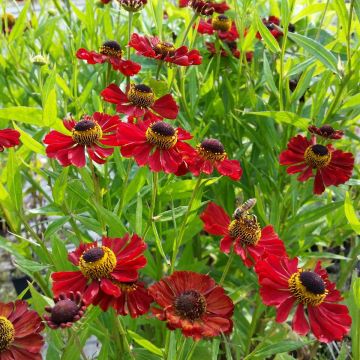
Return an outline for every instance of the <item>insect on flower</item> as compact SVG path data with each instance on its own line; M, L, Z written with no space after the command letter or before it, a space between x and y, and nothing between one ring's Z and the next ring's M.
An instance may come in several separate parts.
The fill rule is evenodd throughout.
M237 208L236 209L233 214L234 219L238 220L246 215L247 215L248 211L252 209L256 204L256 199L254 198L250 198L252 199L249 199L244 203ZM254 214L253 216L255 216Z

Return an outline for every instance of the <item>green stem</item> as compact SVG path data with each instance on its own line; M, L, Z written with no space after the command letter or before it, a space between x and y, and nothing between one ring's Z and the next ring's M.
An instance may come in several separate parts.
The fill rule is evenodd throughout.
M128 341L126 336L126 332L120 319L116 314L115 319L115 323L118 331L121 337L122 343L124 347L124 350L129 354L130 358L135 360L135 358L131 351L131 349Z
M156 74L156 80L159 80L159 77L162 65L163 65L163 60L160 60L157 67Z
M231 264L233 261L235 253L233 251L228 258L228 260L224 269L222 276L220 280L219 285L221 285L223 284L227 274L230 268Z
M197 194L199 189L201 185L201 179L202 181L201 174L200 174L197 181L190 199L186 213L177 237L176 238L174 242L173 250L173 254L171 264L171 273L174 271L177 255L182 242L183 237L185 232L187 222L192 209L192 206Z
M183 355L187 338L185 337L183 337L182 340L182 342L177 353L178 354L177 357L178 360L181 360Z
M184 45L189 32L192 26L195 22L197 18L199 15L196 13L194 13L194 14L188 25L184 34L183 41L182 39L181 46L183 46Z
M129 44L131 39L132 28L133 20L133 12L130 11L129 13L128 22L128 44ZM130 46L128 45L127 48L127 60L130 60L131 50ZM130 78L128 75L127 80L127 85L131 84L130 83Z
M351 71L351 30L353 13L354 5L354 0L351 0L349 12L349 23L346 36L347 44L347 51L348 69L349 74Z
M145 238L147 234L147 233L152 225L154 214L158 189L158 174L157 172L153 172L152 175L152 196L150 206L150 210L148 222L145 229L143 236L143 238Z
M132 166L132 160L129 160L128 163L127 171L126 172L122 187L122 193L118 210L118 217L121 217L123 209L125 196L125 192L127 187L128 182L130 173Z
M193 342L187 355L185 359L185 360L189 360L192 359L193 354L199 342L200 341L193 341Z

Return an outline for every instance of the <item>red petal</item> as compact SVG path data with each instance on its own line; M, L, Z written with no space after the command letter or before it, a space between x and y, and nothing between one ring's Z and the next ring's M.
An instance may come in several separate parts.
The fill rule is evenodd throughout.
M152 107L151 107L154 111L160 115L165 118L172 119L176 119L176 118L178 114L179 108L172 96L168 94L156 100Z
M119 287L114 284L108 279L102 279L100 282L100 287L103 292L107 294L115 297L119 297L121 294Z
M220 236L228 234L228 227L231 221L230 217L226 213L223 208L212 202L210 202L200 216L200 218L204 224L204 230L210 234Z
M102 91L100 95L102 96L104 100L111 103L118 104L127 103L128 101L127 97L116 84L112 84Z
M305 335L309 332L310 328L308 321L305 316L304 308L302 304L300 303L297 308L297 309L293 318L292 327L293 330L301 335Z

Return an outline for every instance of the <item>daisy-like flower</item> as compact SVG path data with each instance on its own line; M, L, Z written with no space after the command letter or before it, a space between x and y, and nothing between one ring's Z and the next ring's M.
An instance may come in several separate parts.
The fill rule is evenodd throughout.
M35 311L29 310L27 303L21 299L14 302L6 303L0 302L0 360L41 360L42 358L40 351L43 346L44 342L42 335L40 334L44 327L40 317Z
M214 12L215 11L212 3L210 2L205 1L201 0L190 0L188 4L194 11L199 17L200 15L207 16L211 16Z
M48 145L46 149L47 156L51 158L56 158L62 166L66 166L73 165L77 167L84 167L86 163L85 150L93 161L99 164L105 163L107 157L113 153L114 149L110 147L103 146L117 146L116 137L116 132L118 127L121 122L118 116L113 116L103 113L96 112L92 116L86 115L80 121L76 122L74 118L64 119L63 124L72 135L66 135L57 131L51 131L44 139L44 143Z
M147 4L147 0L117 0L122 8L129 12L137 12L141 10Z
M196 147L197 156L195 157L185 159L186 164L190 172L191 172L197 177L200 173L204 173L210 175L214 170L215 167L219 173L224 176L227 176L234 180L240 180L242 173L242 169L238 160L229 160L226 153L223 144L219 140L215 139L205 139L198 145Z
M202 58L198 50L192 50L190 52L186 46L181 46L180 48L176 48L172 43L164 42L160 41L158 37L149 37L141 36L135 33L131 37L129 44L132 47L136 50L136 54L139 55L182 66L198 65L202 63Z
M215 17L206 21L201 19L198 25L194 24L193 27L197 29L200 34L205 34L212 35L216 32L219 38L223 41L234 41L239 38L239 34L236 27L235 23L231 19L224 15L219 15Z
M237 47L237 43L234 41L228 42L230 41L224 41L225 45L228 47L234 57L239 59L241 55L241 54ZM211 42L206 42L206 45L207 49L211 54L211 56L216 55L216 48L215 43ZM253 58L253 52L249 51L245 55L247 62L251 62ZM224 57L228 57L229 55L229 51L225 51L227 50L223 48L221 48L221 56Z
M225 293L224 289L216 284L210 276L188 271L177 271L170 276L164 278L150 287L148 291L160 308L156 307L151 309L153 313L159 320L167 322L167 326L170 330L181 329L184 336L193 338L199 340L204 337L212 337L231 332L233 325L231 318L233 314L234 306L232 301Z
M321 194L325 191L325 187L333 185L337 186L346 182L351 177L354 164L354 159L353 154L334 149L331 144L323 145L316 143L316 139L312 137L311 141L301 135L298 135L290 140L287 146L287 150L283 151L280 155L280 164L287 166L287 174L301 173L296 180L303 182L314 176L313 172L315 171L314 194Z
M219 3L212 1L207 1L207 3L209 3L216 13L222 14L226 11L230 9L230 8L225 1ZM191 0L179 0L179 7L184 7L191 6Z
M82 296L80 292L74 293L73 291L68 293L62 293L57 297L54 298L54 306L52 307L48 306L44 309L51 315L45 315L43 316L48 326L53 329L64 328L68 328L72 326L72 324L79 320L83 316L86 309L86 305L82 299Z
M292 308L296 307L292 323L293 330L301 335L305 335L311 330L315 336L319 341L327 343L336 340L341 340L349 331L351 324L351 319L346 305L336 304L343 300L340 294L335 288L335 284L330 282L327 274L325 270L321 268L321 264L319 261L314 270L310 270L302 268L298 268L298 259L295 258L291 260L286 257L269 256L268 258L256 264L255 269L259 279L260 287L260 293L265 304L271 306L275 306L277 310L276 321L280 323L286 321Z
M236 254L240 256L246 266L251 266L259 260L264 258L270 254L281 256L286 256L286 251L283 243L278 237L271 225L261 228L255 216L250 214L246 211L240 216L234 215L233 221L222 207L210 202L200 217L204 224L204 230L213 235L222 236L220 244L220 251L224 253L229 253L232 245Z
M76 58L87 61L88 64L95 64L109 62L114 70L119 71L126 76L132 76L136 74L141 70L141 66L133 61L127 60L123 60L122 57L123 51L122 53L121 47L118 42L112 40L104 42L102 46L100 47L99 52L93 51L89 51L83 48L79 49L76 54Z
M121 294L119 297L115 298L106 294L100 290L100 291L93 301L93 305L98 305L105 312L109 307L113 307L119 315L123 315L124 316L129 315L133 318L136 318L148 312L153 299L149 294L143 283L138 281L133 282L114 282L115 285L119 287Z
M117 86L115 84L111 84L101 92L101 95L105 101L116 104L116 111L124 114L138 118L146 115L151 112L164 118L171 119L175 119L178 114L179 108L171 95L167 94L156 100L154 93L151 88L143 84L136 85L131 83L126 93L126 94Z
M319 128L314 125L309 126L308 129L309 132L320 136L324 138L337 140L342 138L344 134L344 131L340 130L336 130L331 126L327 124L326 124L324 125L323 125Z
M121 291L115 282L135 282L138 278L138 270L146 265L146 259L143 254L147 246L142 239L135 234L131 237L127 234L122 238L111 238L103 237L101 247L96 241L92 243L82 244L74 251L69 254L68 259L80 270L76 271L57 272L52 274L53 284L53 291L56 297L67 291L80 292L86 305L92 303L100 291L108 295L116 298L121 296Z
M16 130L12 129L4 129L0 130L0 152L4 151L4 148L8 148L13 147L17 145L19 145L20 142L19 137L20 139L20 134L21 133Z
M163 171L167 173L176 173L185 156L192 157L196 155L195 150L188 144L182 141L192 138L191 134L180 128L176 129L168 123L161 121L155 121L147 120L136 124L122 123L119 128L118 137L118 142L121 147L121 154L125 157L134 157L139 166L149 165L150 169L155 172Z

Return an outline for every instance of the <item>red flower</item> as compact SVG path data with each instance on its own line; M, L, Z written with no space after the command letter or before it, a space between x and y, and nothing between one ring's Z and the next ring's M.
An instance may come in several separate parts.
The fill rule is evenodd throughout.
M274 16L269 16L268 19L263 19L262 21L267 28L274 37L276 39L280 38L283 34L281 30L276 29L274 25L279 26L280 24L280 19ZM261 33L257 32L256 36L260 41L262 38Z
M354 159L353 154L334 149L331 144L325 145L315 144L315 138L310 141L299 135L290 140L287 146L287 150L283 151L280 155L280 164L288 166L287 171L288 174L301 173L297 179L299 181L305 181L314 176L313 171L315 169L314 194L322 194L328 186L333 185L337 186L346 182L351 176L354 164Z
M194 11L196 13L200 16L201 15L207 16L211 16L214 12L214 8L212 3L207 1L199 0L189 0L189 5Z
M193 27L195 29L201 34L207 34L212 35L216 31L220 40L232 42L239 38L239 34L236 27L235 22L231 21L231 19L224 15L220 15L212 19L205 20L201 19L198 25L194 24Z
M41 360L42 358L40 351L44 343L43 337L39 333L45 328L41 320L41 319L35 311L29 310L27 303L22 300L16 300L18 301L7 303L0 303L0 360Z
M107 62L111 64L113 69L121 72L126 76L132 76L136 74L140 71L141 67L140 65L132 61L122 59L122 51L120 45L115 41L107 41L100 47L99 52L91 51L82 48L77 51L76 56L79 59L86 60L88 64L92 64L103 63Z
M124 283L126 282L114 282L116 286L120 289L121 295L116 298L108 295L100 290L97 296L94 298L93 303L95 305L99 305L102 310L105 311L110 307L112 307L116 310L118 314L123 316L130 315L133 319L148 312L151 304L153 302L153 298L149 295L148 290L144 287L144 283L136 281L137 282Z
M220 3L213 2L211 1L207 1L208 5L209 3L214 10L214 11L220 14L222 14L226 11L230 9L230 8L225 1ZM191 6L191 0L179 0L179 7L184 7Z
M153 92L151 88L143 84L136 85L131 84L126 94L117 86L115 84L111 84L101 92L101 95L105 101L116 104L116 111L136 118L145 116L151 112L159 115L165 118L172 119L176 118L179 110L178 106L171 95L167 94L156 100Z
M221 175L229 177L234 180L240 180L242 173L242 169L239 162L236 160L230 160L227 158L227 154L222 143L216 139L206 139L196 147L197 157L186 157L184 160L190 172L197 176L201 173L204 173L209 175L213 172L215 167Z
M218 31L218 35L221 40L231 42L236 40L239 38L239 34L236 27L235 22L232 22L231 25L230 29L225 31L223 30ZM224 16L225 15L220 15L219 18L222 16ZM213 27L214 25L214 20L213 22Z
M272 226L269 225L261 229L255 216L247 213L240 217L235 216L234 221L230 218L223 208L212 202L210 202L200 217L204 224L204 230L210 234L224 237L220 241L220 252L229 253L233 245L235 253L240 256L246 266L250 266L269 255L272 254L279 256L286 256L286 251L283 242L279 239Z
M340 139L344 136L344 131L340 130L335 130L332 126L325 124L319 128L314 125L309 126L308 129L309 132L320 136L324 138L333 139Z
M135 282L138 278L138 270L146 265L146 259L143 254L147 246L140 237L135 234L130 238L128 233L122 238L102 238L102 246L98 246L97 242L82 244L74 251L69 254L68 258L73 264L79 268L79 271L56 272L52 274L53 284L53 291L56 297L66 291L80 292L86 305L92 303L97 296L101 291L109 296L116 298L121 296L121 292L116 282Z
M90 116L86 115L78 123L72 118L63 121L64 125L72 135L66 135L56 131L52 131L44 138L44 143L48 145L46 149L47 156L51 158L56 158L62 166L68 166L72 164L77 167L82 167L86 165L85 153L85 149L92 160L100 164L105 163L105 159L113 153L114 149L112 148L103 147L102 145L109 146L116 146L116 132L117 128L121 122L118 116L112 116L102 113L97 112Z
M149 288L149 292L160 307L161 308L152 308L153 314L160 320L167 322L167 327L171 330L179 328L185 336L192 337L196 340L206 337L212 337L231 332L233 325L231 318L234 307L232 300L226 295L223 288L217 285L213 279L207 275L200 274L188 271L177 271L170 276L164 278Z
M107 4L111 2L111 0L110 0L99 0L102 2L100 3Z
M154 122L150 120L139 122L136 124L122 123L119 128L118 137L118 141L121 148L121 154L125 157L134 157L139 166L149 165L150 169L155 172L163 171L167 173L175 173L182 162L185 155L190 157L195 155L195 150L189 145L181 140L187 140L192 138L191 134L180 128L175 129L170 125L162 121Z
M147 4L147 0L116 0L119 2L120 6L124 8L126 11L131 12L137 12L141 10Z
M15 147L13 146L19 145L20 142L19 137L20 139L20 134L17 130L9 129L4 129L0 130L0 152L1 152L6 148Z
M157 37L148 37L137 35L139 34L134 33L131 37L129 44L129 46L133 47L137 52L136 54L155 59L182 66L198 65L202 63L202 59L198 50L191 50L190 52L186 46L182 46L176 49L172 43L165 42L161 42Z
M209 19L205 21L204 19L200 19L200 20L199 24L194 24L193 26L194 30L196 27L197 32L201 34L207 34L212 35L214 34L214 30L212 24L211 19Z
M277 311L276 322L285 322L295 304L296 309L292 323L292 327L294 331L302 335L306 335L311 330L317 339L322 342L330 342L336 340L341 340L349 331L351 324L351 318L345 305L335 304L343 299L340 294L335 288L335 285L328 280L328 276L325 270L321 268L321 263L318 261L314 271L298 268L298 259L295 258L291 260L286 257L281 258L274 256L269 256L268 258L256 264L255 269L259 279L260 287L260 293L265 304L276 307Z

